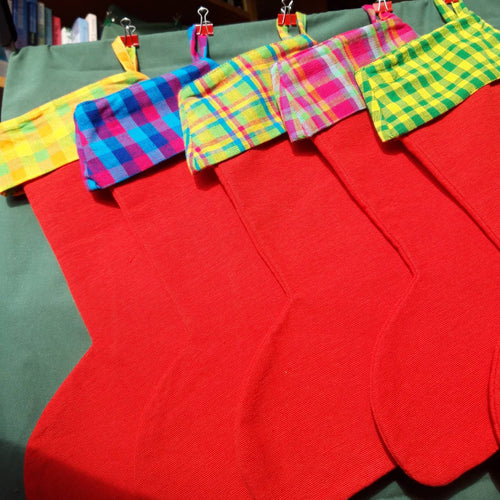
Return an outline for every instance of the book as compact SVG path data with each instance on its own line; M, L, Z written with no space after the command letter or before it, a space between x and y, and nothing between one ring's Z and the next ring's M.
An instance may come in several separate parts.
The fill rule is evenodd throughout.
M52 44L55 45L59 45L62 43L61 40L61 21L60 17L52 15Z
M45 42L48 46L53 44L52 33L52 9L45 7Z
M2 47L0 47L0 87L5 87L5 82L7 73L8 63L8 56L5 49Z
M38 25L37 21L38 13L38 9L37 0L26 0L27 2L26 7L27 5L28 23L28 45L37 45L37 35Z
M42 2L38 2L37 5L37 44L42 45L46 44L45 33L45 4Z
M71 30L72 34L72 43L79 43L88 41L88 24L86 20L80 17L77 17L74 22Z
M62 27L61 30L61 44L68 44L72 43L72 32L71 28L66 27Z
M17 34L17 38L16 47L20 48L24 47L28 45L28 39L27 35L28 29L28 24L27 9L26 0L12 0L12 8L13 20L16 28Z
M88 41L97 41L98 39L97 26L97 18L96 14L88 13L85 18L87 22L88 26Z

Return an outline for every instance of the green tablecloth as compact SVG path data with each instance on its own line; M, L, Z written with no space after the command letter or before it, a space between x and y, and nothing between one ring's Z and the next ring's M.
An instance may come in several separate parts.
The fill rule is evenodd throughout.
M23 480L22 475L24 448L35 423L49 400L90 345L90 339L76 308L56 260L26 200L0 199L0 281L4 287L0 303L0 499L23 499ZM10 59L1 118L8 119L17 116L45 102L119 71L120 67L107 40L89 43L53 47L41 46L24 48ZM360 498L394 499L399 498L421 498L500 499L500 459L497 455L447 488L429 489L414 484L398 470L360 494ZM184 31L140 36L141 47L138 51L141 70L151 78L190 63L187 35ZM275 41L277 37L273 20L253 23L216 27L216 35L210 41L210 56L220 62L252 48ZM367 15L360 9L312 15L308 17L308 32L319 41L347 30L367 24ZM395 12L423 35L443 23L431 0L416 0L394 4ZM500 2L496 0L469 0L470 7L496 27L500 29Z

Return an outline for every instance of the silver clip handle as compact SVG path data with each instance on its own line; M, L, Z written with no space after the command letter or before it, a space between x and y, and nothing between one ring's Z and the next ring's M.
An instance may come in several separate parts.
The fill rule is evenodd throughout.
M289 0L288 4L286 0L282 0L281 2L283 6L281 9L281 11L285 16L291 14L291 12L293 4L293 0Z
M125 17L120 20L120 25L124 28L124 32L125 38L126 40L134 34L136 30L136 26L132 25L130 18Z
M379 14L381 10L382 1L383 2L387 13L389 10L389 8L387 4L386 0L378 0L378 7L377 7Z

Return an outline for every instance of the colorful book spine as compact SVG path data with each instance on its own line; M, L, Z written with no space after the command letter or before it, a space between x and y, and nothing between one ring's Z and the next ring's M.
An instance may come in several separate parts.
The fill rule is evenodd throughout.
M16 47L20 48L24 47L28 45L28 21L26 0L12 0L12 10L13 18L17 33L17 38Z
M27 0L28 24L28 45L37 45L37 33L38 27L37 22L38 6L36 0Z
M52 29L52 10L49 8L45 7L45 42L48 46L53 44Z
M74 22L72 28L72 43L79 43L88 41L88 24L86 20L78 16Z
M61 38L61 21L60 17L52 15L52 41L53 45L59 45L62 43Z
M0 87L5 87L5 82L7 73L8 63L8 58L6 52L4 48L0 47Z
M61 45L73 43L72 36L72 32L71 28L66 27L62 27L61 30Z
M98 39L97 24L97 18L96 14L88 13L85 18L86 21L88 26L88 41L97 41Z
M96 14L88 13L85 18L78 17L74 22L72 28L63 28L61 25L61 18L54 15L51 8L46 7L45 2L34 0L7 0L9 8L12 10L12 15L17 34L17 38L16 47L19 49L28 45L57 45L65 43L76 43L90 41L95 41L99 39L99 27Z
M45 26L45 4L42 2L38 2L37 5L37 45L46 45Z

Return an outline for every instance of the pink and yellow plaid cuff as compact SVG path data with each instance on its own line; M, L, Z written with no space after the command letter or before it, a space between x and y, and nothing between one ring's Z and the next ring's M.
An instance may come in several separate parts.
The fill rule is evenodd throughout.
M354 73L357 69L375 60L386 53L416 38L417 34L397 16L389 13L384 21L349 31L277 62L271 69L274 90L280 109L283 122L292 141L309 137L345 118L365 108L365 103L355 80ZM365 6L365 11L373 8Z
M227 62L182 89L179 95L179 108L183 131L188 166L191 172L199 171L235 156L251 148L269 141L285 132L273 93L270 70L273 64L284 57L313 45L315 41L306 35L301 35L250 51Z
M126 71L106 78L43 105L19 117L0 123L0 193L5 194L19 192L22 185L26 182L56 169L78 158L75 140L75 129L73 117L74 110L80 102L99 98L122 89L138 81L147 79L146 75L132 71Z

